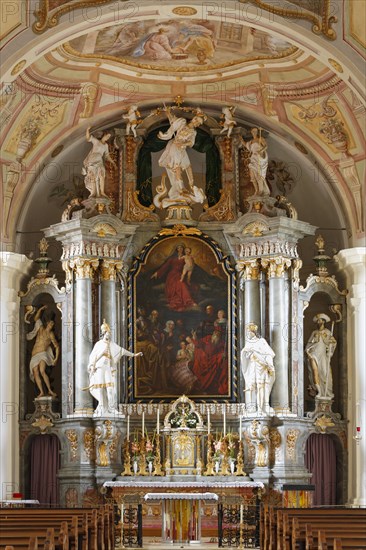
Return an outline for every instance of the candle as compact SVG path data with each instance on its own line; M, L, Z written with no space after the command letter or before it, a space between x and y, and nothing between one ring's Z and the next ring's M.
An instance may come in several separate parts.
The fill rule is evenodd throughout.
M239 441L243 440L242 439L242 417L240 416L239 432Z
M127 418L127 439L129 442L130 430L130 415L128 415Z
M159 420L160 412L159 407L158 405L157 412L157 425L156 432L157 430L157 435L159 435Z
M240 507L240 523L242 526L243 522L243 504L241 504Z
M145 413L143 410L142 415L142 437L144 437L145 427Z
M209 436L210 434L210 411L208 408L207 413L207 432Z
M223 412L223 434L225 438L226 435L226 409L224 409Z

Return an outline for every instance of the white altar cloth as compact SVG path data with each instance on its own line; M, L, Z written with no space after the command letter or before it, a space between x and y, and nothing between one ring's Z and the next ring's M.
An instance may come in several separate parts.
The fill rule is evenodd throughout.
M145 500L218 500L218 495L214 493L209 493L204 493L147 493L144 497Z
M169 481L163 476L161 477L156 477L152 480L139 480L135 477L131 477L118 481L107 481L102 485L105 487L120 488L127 487L154 488L154 487L167 488L242 488L246 487L251 488L257 487L264 488L264 484L261 482L247 481L218 481L210 480L206 478L201 481Z

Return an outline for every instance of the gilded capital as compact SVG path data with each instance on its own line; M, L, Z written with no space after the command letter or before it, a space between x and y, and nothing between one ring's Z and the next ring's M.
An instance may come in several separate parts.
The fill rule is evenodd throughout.
M268 278L281 278L289 267L291 267L291 260L282 256L277 256L275 257L261 260L261 264L263 268L267 268L267 274Z
M257 259L250 260L242 260L237 263L237 270L241 273L243 280L258 280L260 277L260 265Z
M101 277L102 281L115 281L116 279L117 272L121 270L123 266L123 262L119 260L103 260L102 264L101 265Z
M78 279L92 279L94 275L95 270L99 267L99 261L97 258L91 259L78 258L70 260L69 264L71 268L75 271L76 277Z

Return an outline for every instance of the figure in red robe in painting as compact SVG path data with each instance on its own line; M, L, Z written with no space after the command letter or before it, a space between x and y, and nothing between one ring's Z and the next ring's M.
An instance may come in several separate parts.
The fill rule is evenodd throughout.
M198 289L194 283L181 280L183 268L185 264L184 253L184 244L179 244L176 248L174 255L170 256L158 270L153 274L151 278L159 279L165 276L165 293L169 309L176 311L184 311L198 307L194 297L194 296Z
M210 335L205 336L199 339L194 339L195 350L194 353L194 362L192 371L198 380L197 388L198 392L216 395L228 395L228 378L226 340L226 335L219 326L215 326L214 332Z

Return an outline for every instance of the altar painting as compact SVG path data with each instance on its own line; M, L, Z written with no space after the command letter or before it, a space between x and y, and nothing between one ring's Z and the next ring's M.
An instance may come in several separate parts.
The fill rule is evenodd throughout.
M144 354L135 362L129 394L132 399L157 399L178 397L183 394L203 398L231 398L234 375L230 374L230 364L235 369L232 360L232 351L234 334L233 325L234 294L232 290L234 273L232 269L217 247L211 245L203 238L183 235L161 238L157 243L147 247L141 257L136 260L131 272L130 309L132 320L130 327L131 343L136 351Z

